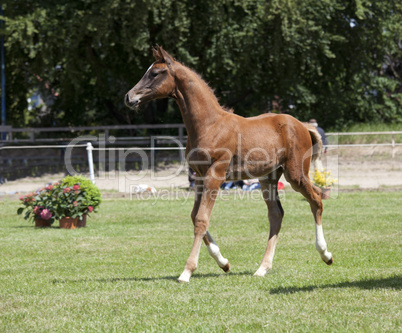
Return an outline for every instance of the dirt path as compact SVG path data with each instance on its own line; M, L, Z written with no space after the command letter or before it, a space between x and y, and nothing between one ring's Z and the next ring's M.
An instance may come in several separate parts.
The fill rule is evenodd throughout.
M398 159L394 159L379 161L363 159L359 160L345 157L341 158L337 156L328 156L325 164L332 173L335 178L338 178L339 187L353 187L365 189L370 188L377 188L385 186L402 186L402 162ZM131 172L123 177L118 177L117 174L107 174L96 179L96 183L100 189L128 193L133 193L138 185L147 185L153 187L158 190L163 189L170 189L187 188L188 184L187 171L185 167L174 166L170 166L153 172L149 170L135 173ZM39 178L26 178L0 185L0 196L20 194L31 192L49 183L54 182L62 178L63 174L57 174ZM288 186L284 180L286 186Z

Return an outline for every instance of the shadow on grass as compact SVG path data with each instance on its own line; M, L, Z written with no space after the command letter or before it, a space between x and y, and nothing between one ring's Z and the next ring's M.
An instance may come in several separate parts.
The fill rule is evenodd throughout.
M33 225L29 226L13 226L10 228L19 229L24 229L29 228L33 230L45 230L60 229L60 227L59 226L43 227L36 227Z
M92 279L80 279L76 280L68 279L56 279L52 280L52 284L75 283L99 282L104 283L111 283L123 281L123 282L128 281L151 281L166 280L170 280L177 281L179 274L174 276L156 277L140 277L118 278L114 278ZM196 274L191 277L191 279L205 278L214 277L235 276L248 275L252 275L250 271L243 272L238 272L234 273L230 272L226 274L224 273L220 273Z
M396 275L387 278L371 279L366 279L358 281L347 281L339 283L320 285L313 285L301 287L283 287L271 289L269 290L270 294L290 294L300 292L307 292L312 291L316 289L344 288L358 288L370 290L387 288L399 290L402 289L402 275Z

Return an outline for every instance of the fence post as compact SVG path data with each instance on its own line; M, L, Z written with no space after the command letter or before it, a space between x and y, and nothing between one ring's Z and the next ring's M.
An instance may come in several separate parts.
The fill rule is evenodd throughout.
M156 156L157 152L156 151L157 141L157 137L153 136L152 135L150 139L151 141L151 171L152 173L155 172L156 168Z
M90 178L92 182L93 183L95 184L94 168L93 163L93 155L92 153L93 147L91 143L92 142L87 142L87 150L88 160L89 168Z

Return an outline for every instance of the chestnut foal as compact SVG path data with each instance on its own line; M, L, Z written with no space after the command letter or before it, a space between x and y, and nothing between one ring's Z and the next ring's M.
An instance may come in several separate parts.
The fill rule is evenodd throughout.
M190 166L197 174L195 189L195 201L191 216L194 226L194 241L191 252L184 269L178 280L182 282L189 282L192 273L196 270L202 241L206 244L210 254L226 273L230 270L229 261L222 256L219 248L208 231L210 217L220 185L226 180L233 180L259 178L264 199L268 208L268 216L270 224L270 232L267 247L260 266L254 275L263 276L271 269L278 235L284 213L277 193L277 183L282 174L295 190L301 193L308 200L315 220L316 238L316 248L324 262L330 265L333 261L331 253L327 249L322 227L322 217L323 207L319 189L312 185L308 175L311 159L315 159L320 150L321 138L316 130L288 115L264 114L256 117L244 118L222 108L210 87L193 71L176 61L160 45L152 50L156 60L149 68L142 78L125 96L125 102L128 107L135 109L150 100L169 97L175 99L180 109L188 135L186 150L186 158Z

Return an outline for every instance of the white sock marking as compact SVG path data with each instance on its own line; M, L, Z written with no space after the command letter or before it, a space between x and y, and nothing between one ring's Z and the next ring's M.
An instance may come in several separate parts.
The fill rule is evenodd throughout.
M210 243L207 247L209 254L213 257L220 267L223 267L227 265L228 263L228 259L224 258L220 252L220 251L219 247L215 244L214 243Z
M189 282L190 280L190 278L192 274L191 272L185 269L182 273L178 279L179 282Z
M317 225L316 223L316 248L319 253L324 261L327 262L332 258L332 254L331 253L327 251L327 245L325 240L324 237L322 225Z

